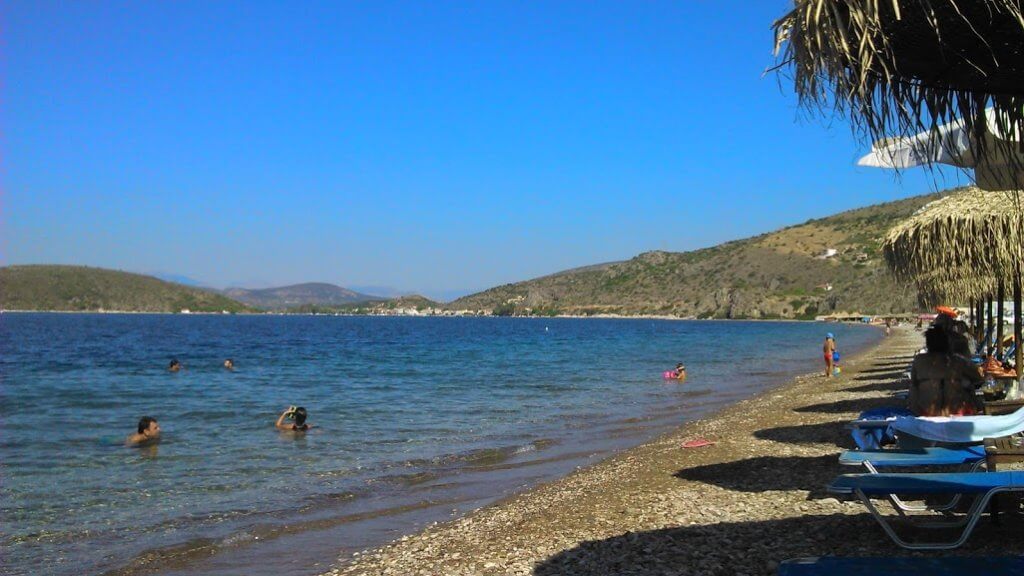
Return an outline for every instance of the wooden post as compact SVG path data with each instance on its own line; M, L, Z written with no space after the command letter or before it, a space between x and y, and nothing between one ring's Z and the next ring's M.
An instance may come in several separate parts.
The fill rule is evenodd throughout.
M976 302L976 310L975 341L977 345L975 352L980 354L983 353L983 347L980 345L983 343L984 333L984 298L979 298Z
M983 334L986 341L986 355L990 357L993 353L992 338L994 335L994 320L993 316L994 312L993 307L993 297L990 293L987 297L987 324L986 329Z
M1004 334L1004 311L1005 289L1004 283L1001 278L998 283L997 292L997 323L996 327L997 337L997 355L1001 360L1004 352L1003 344Z
M1022 365L1022 358L1024 358L1024 351L1021 346L1022 336L1022 317L1021 302L1022 298L1021 291L1021 276L1020 263L1018 262L1016 266L1013 289L1014 293L1014 325L1015 359L1015 368L1017 372L1018 382L1021 382L1021 377L1024 372L1024 365Z

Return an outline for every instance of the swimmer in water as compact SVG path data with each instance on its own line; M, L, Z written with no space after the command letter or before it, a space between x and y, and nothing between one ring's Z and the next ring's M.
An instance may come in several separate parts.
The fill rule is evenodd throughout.
M234 365L233 360L229 358L229 359L224 360L223 365L224 368L228 370L233 371L234 369Z
M182 366L180 362L175 358L171 360L168 366L168 371L173 372L179 372Z
M676 375L675 378L681 382L686 380L687 375L686 374L686 369L683 363L678 363L674 371Z
M307 410L303 407L289 406L279 417L275 425L278 430L298 432L305 432L314 427L306 423L307 415ZM289 419L294 421L291 423L285 423Z
M129 435L126 441L126 445L131 446L139 446L154 443L159 439L160 433L160 427L157 421L153 417L145 416L139 420L136 433Z

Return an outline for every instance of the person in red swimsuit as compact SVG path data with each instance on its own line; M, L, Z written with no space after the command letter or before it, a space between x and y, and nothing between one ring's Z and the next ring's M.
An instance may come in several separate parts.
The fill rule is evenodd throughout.
M826 370L825 374L826 378L831 378L834 370L834 354L836 349L834 336L831 332L826 335L823 347L823 354L826 366Z

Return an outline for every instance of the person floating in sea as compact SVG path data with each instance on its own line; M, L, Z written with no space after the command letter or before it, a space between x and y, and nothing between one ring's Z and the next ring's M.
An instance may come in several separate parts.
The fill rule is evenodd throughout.
M228 358L228 359L224 360L223 365L224 368L228 370L233 371L234 369L234 364L232 359Z
M182 367L181 363L176 358L171 360L168 366L168 371L173 372L179 372Z
M290 406L278 418L275 426L278 430L298 432L305 432L314 427L306 423L307 415L307 410L303 407ZM286 423L285 420L293 420L293 423Z
M140 446L154 443L159 440L160 432L160 427L156 419L148 416L144 416L139 421L137 428L137 433L129 435L126 441L126 445L133 446Z
M683 363L677 363L676 367L674 371L675 375L675 379L681 382L686 380L687 375L686 373L686 369Z
M826 366L825 377L830 379L833 375L834 367L834 355L836 351L836 347L834 335L833 333L827 333L825 339L823 347L823 354Z

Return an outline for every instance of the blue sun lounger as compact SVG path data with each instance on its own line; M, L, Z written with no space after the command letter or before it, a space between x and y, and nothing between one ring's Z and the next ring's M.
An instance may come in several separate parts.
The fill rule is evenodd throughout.
M975 576L979 574L990 575L1024 576L1024 557L896 557L811 557L787 560L779 564L777 576L916 576L922 574L933 576Z
M992 416L986 415L939 417L925 417L903 416L886 419L862 419L851 422L848 426L857 445L862 449L876 449L880 448L876 440L893 433L898 440L897 444L925 442L960 445L981 444L985 438L1003 437L1024 432L1024 407L1010 414Z
M947 466L972 465L975 469L984 461L986 454L984 447L979 445L961 448L930 447L926 448L883 450L848 450L841 453L838 460L841 465L850 465L863 466L872 473L878 473L880 468L908 467L917 466Z
M896 450L850 450L840 453L839 460L840 465L862 466L871 473L878 474L880 469L925 466L970 466L968 471L975 472L985 463L986 453L983 446L971 446L964 448L952 448L936 447ZM941 504L921 505L912 505L903 501L895 494L890 494L889 499L894 506L905 511L946 510L954 508L960 500L960 495L953 496L949 501Z
M886 532L899 546L910 549L949 549L959 547L967 540L992 497L1003 492L1024 491L1024 472L992 472L988 473L870 474L851 474L838 476L827 489L836 494L855 495L860 499ZM965 526L956 540L941 542L909 542L898 535L886 517L881 514L872 502L872 498L887 498L892 494L921 496L944 495L970 495L976 498L965 516L955 521L917 525L922 528L948 528ZM902 517L907 518L901 511L897 509Z

